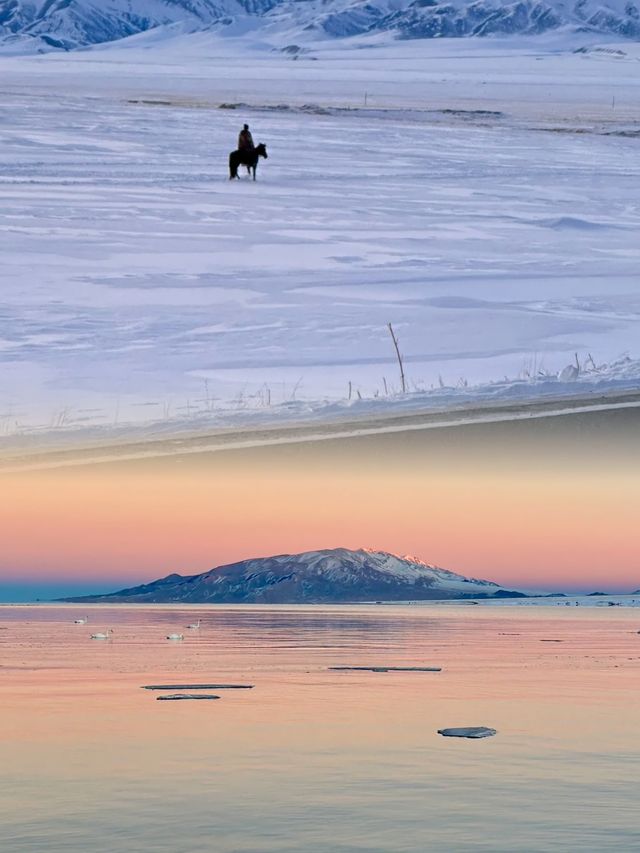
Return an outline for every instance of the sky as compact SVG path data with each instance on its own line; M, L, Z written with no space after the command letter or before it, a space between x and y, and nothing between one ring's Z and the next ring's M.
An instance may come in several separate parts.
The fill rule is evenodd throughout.
M640 489L640 464L627 448L626 430L609 434L583 428L576 433L577 420L567 433L523 426L431 431L431 435L405 434L238 451L147 462L99 465L3 475L0 493L0 595L5 600L113 590L175 573L194 574L222 564L251 557L336 547L368 547L414 556L465 575L489 579L509 587L548 590L620 591L640 588L640 566L636 531Z

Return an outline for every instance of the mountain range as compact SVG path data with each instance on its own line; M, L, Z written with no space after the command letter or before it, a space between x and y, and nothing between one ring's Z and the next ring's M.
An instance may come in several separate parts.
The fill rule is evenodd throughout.
M404 39L424 39L440 37L484 36L496 34L537 34L562 28L578 31L603 33L633 39L640 39L640 9L634 0L497 0L0 0L0 42L25 42L44 50L60 49L67 50L114 41L154 29L179 28L181 32L212 29L222 33L253 29L262 35L307 41L381 33Z
M445 600L487 598L525 597L524 593L505 589L490 581L470 578L425 563L413 557L401 557L383 551L338 548L294 554L250 559L218 567L200 574L185 576L174 574L146 584L108 594L72 598L65 600L101 603L342 603L369 601Z

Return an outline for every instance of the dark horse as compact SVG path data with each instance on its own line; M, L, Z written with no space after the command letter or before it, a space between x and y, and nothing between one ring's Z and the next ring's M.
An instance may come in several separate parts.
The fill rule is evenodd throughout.
M236 150L230 153L229 158L230 179L238 178L238 166L245 165L249 173L253 175L253 180L256 181L256 170L259 157L268 158L266 147L263 143L259 143L253 150Z

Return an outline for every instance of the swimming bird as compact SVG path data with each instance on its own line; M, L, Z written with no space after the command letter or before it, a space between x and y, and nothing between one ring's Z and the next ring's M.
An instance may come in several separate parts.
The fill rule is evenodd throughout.
M169 640L183 640L185 635L176 633L172 633L172 634L167 635L166 639Z
M188 629L197 630L200 628L200 619L198 619L196 623L192 624L190 624L186 626Z
M113 629L107 628L103 633L99 632L99 633L92 634L90 638L100 640L105 640L110 638L110 634L113 633Z
M86 617L79 618L74 620L74 624L86 624L88 621L88 616L84 616Z

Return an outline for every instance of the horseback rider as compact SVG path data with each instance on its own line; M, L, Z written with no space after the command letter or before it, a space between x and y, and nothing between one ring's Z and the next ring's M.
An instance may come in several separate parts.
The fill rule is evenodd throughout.
M243 129L240 131L238 139L238 149L240 152L247 153L253 152L254 148L255 148L251 132L250 132L248 124L244 124Z

